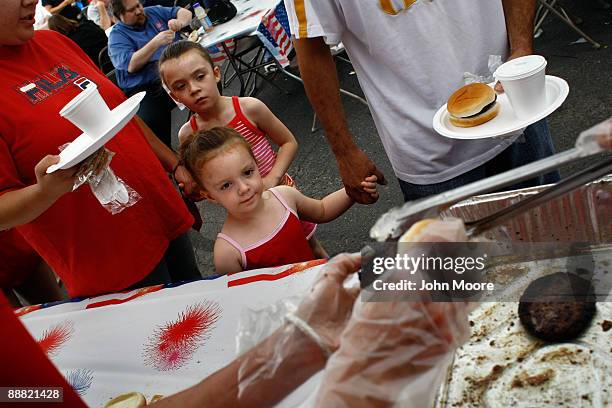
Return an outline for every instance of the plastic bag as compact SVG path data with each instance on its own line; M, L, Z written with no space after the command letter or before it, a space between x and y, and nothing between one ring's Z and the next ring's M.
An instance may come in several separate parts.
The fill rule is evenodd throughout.
M80 164L79 170L77 173L73 191L85 183L89 184L92 192L103 207L113 215L117 214L138 202L142 198L139 194L116 175L110 167L110 163L115 153L103 147Z
M464 72L463 76L464 78L464 84L467 85L473 83L483 83L487 84L495 81L493 74L498 67L502 64L502 59L500 55L490 55L488 61L488 67L490 74L486 76L482 76L468 72Z

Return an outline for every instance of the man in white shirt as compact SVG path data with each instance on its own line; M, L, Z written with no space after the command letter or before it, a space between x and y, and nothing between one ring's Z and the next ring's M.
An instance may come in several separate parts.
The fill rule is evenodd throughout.
M337 74L328 46L343 42L368 101L376 127L400 184L406 201L442 192L552 154L554 149L544 120L527 129L523 137L500 139L493 138L470 141L449 139L439 135L432 128L433 115L455 89L463 86L463 73L488 74L488 55L498 55L510 59L532 53L534 0L420 0L285 0L302 76L310 100L324 126L327 138L337 159L341 176L348 193L360 203L371 202L359 184L366 175L377 174L379 181L384 179L374 164L356 144L348 129L339 96ZM545 178L514 187L557 181L559 174L553 174Z

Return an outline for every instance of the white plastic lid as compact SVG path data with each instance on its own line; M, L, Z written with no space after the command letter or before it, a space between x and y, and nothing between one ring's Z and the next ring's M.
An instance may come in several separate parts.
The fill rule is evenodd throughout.
M494 74L494 77L499 80L516 80L528 77L536 73L545 68L547 62L545 58L539 55L527 55L529 56L520 57L507 62L498 67Z
M87 98L97 89L97 85L91 81L85 89L78 94L61 109L59 113L62 117L69 115L77 108L78 108L83 101Z

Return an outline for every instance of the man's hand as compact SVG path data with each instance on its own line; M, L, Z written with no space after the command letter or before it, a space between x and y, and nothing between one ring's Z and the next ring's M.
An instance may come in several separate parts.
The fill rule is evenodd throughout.
M180 31L183 27L183 24L177 19L172 19L167 22L168 26L171 31L176 32Z
M48 155L41 160L35 167L35 173L37 181L37 185L41 193L49 198L56 199L68 192L72 191L75 180L75 176L80 166L75 166L68 169L61 169L49 174L45 172L50 166L59 162L60 160L59 156Z
M378 197L366 192L361 183L368 177L372 175L376 176L378 184L386 185L386 181L383 173L378 170L376 166L366 155L360 148L355 148L348 151L345 151L341 157L337 157L340 174L347 194L354 200L361 204L371 204L377 201Z
M175 37L175 32L171 30L166 30L157 34L153 39L157 45L158 48L162 46L171 44L173 41Z

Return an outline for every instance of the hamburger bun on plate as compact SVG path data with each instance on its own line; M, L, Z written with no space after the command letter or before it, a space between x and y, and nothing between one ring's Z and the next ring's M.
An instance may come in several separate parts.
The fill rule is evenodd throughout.
M447 108L451 124L458 127L471 127L486 123L498 115L500 108L500 104L496 101L497 96L494 90L486 84L478 83L474 83L462 87L453 93L449 98L447 104Z

